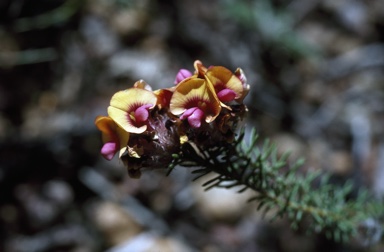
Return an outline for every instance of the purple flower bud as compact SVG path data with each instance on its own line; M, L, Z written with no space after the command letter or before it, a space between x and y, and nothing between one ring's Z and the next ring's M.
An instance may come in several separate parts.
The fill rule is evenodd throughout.
M220 101L224 102L228 102L234 100L236 96L236 94L233 90L226 88L222 90L217 93L217 95Z
M192 115L192 114L197 108L198 107L193 107L188 109L180 116L181 121L182 120L183 120L187 118L191 115Z
M199 128L201 126L201 122L204 117L204 113L201 109L197 108L196 109L188 118L188 122L191 126L191 127L195 128Z
M176 85L185 79L192 76L192 74L189 70L185 69L180 69L176 76L176 78L174 82L175 86Z
M200 109L198 107L194 107L187 110L181 115L180 119L183 120L187 118L188 119L188 123L194 128L198 128L201 126L201 122L204 118L204 112Z
M112 160L112 159L118 150L118 146L116 142L108 142L104 144L101 150L101 153L104 158L108 160Z
M154 105L150 104L145 104L136 109L134 115L136 122L146 122L148 120L149 114L148 109Z

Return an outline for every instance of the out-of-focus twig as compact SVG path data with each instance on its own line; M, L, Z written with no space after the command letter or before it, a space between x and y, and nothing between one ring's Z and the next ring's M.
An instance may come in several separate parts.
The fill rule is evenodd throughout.
M93 169L89 168L83 168L80 173L80 179L85 185L104 199L109 201L118 202L125 209L134 216L136 221L143 225L159 232L160 233L164 233L169 231L169 228L165 222L160 218L156 217L154 213L144 206L137 200L134 197L127 195L121 198L118 195L118 193L113 185L102 175Z
M321 74L327 81L335 80L347 76L356 72L371 68L377 67L384 68L384 44L372 44L363 46L350 51L340 56L323 63L323 70Z
M50 61L56 60L58 57L57 51L55 49L51 48L43 48L39 49L31 49L20 51L0 51L0 68L3 67L10 67L16 65L21 65L32 64Z
M294 17L295 24L297 24L301 22L311 11L317 7L320 2L319 0L295 0L290 3L287 7L287 11L291 13Z
M357 111L351 119L351 132L353 141L352 146L352 152L354 164L353 174L353 178L356 186L360 187L363 183L363 169L367 162L368 157L371 147L371 137L370 122L366 115Z
M376 196L380 199L384 199L384 182L383 184L384 178L384 142L382 142L379 147L378 154L378 159L375 172L373 184L373 190Z
M60 6L50 11L36 16L28 17L24 17L16 20L13 27L16 32L25 32L30 30L39 29L43 29L53 25L62 23L66 21L76 13L84 1L78 0L67 0Z

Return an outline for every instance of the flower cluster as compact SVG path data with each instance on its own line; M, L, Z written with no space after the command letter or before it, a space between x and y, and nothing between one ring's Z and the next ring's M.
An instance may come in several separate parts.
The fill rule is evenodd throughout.
M129 175L136 178L140 176L142 168L166 168L173 161L173 154L178 154L182 151L182 147L186 142L191 143L202 149L212 148L221 144L233 141L235 133L247 110L242 101L250 89L243 71L239 68L233 73L225 67L219 66L205 67L198 59L194 64L194 73L182 68L176 76L175 85L169 88L152 91L151 87L142 80L136 82L133 87L116 93L112 96L108 110L108 116L98 116L95 121L96 126L102 133L103 146L100 153L108 160L112 159L117 152L124 163L128 170Z

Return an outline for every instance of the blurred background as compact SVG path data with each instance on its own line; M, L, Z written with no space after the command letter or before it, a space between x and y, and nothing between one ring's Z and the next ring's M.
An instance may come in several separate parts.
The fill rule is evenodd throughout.
M172 86L179 68L193 69L193 60L200 59L206 65L221 65L233 70L241 66L247 76L252 89L245 102L249 108L247 128L256 127L262 138L272 138L282 151L292 150L292 158L306 157L304 168L330 171L339 182L352 179L357 187L368 187L378 198L384 196L384 2L379 0L215 0L211 1L193 0L88 0L1 0L0 5L0 251L74 251L78 252L99 251L266 251L384 251L384 244L379 242L371 246L363 236L343 245L326 240L323 235L305 235L305 230L292 231L285 219L269 223L256 208L254 203L246 203L252 192L238 194L234 191L214 189L205 193L201 185L207 178L191 183L192 176L187 168L177 168L166 178L165 171L149 170L138 180L128 178L123 164L116 159L106 162L99 153L101 146L100 134L92 122L97 115L106 115L110 98L115 92L130 87L136 80L143 79L155 89Z

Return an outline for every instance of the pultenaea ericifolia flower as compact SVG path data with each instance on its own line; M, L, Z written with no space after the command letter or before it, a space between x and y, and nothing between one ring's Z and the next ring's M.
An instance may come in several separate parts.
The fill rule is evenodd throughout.
M239 101L243 98L245 90L241 79L226 68L221 66L215 66L205 67L201 61L197 60L194 62L195 74L193 75L187 70L183 69L178 72L175 83L178 82L170 102L170 112L176 115L180 115L181 120L187 119L190 126L195 128L199 128L204 120L208 123L212 122L219 115L221 108L232 109L224 103L231 102L235 100Z
M241 80L236 76L228 69L224 67L220 66L211 66L207 68L202 64L202 62L197 60L194 64L197 73L205 78L214 88L216 94L219 100L224 103L232 101L241 97L243 93L244 89Z
M122 128L126 131L132 133L140 134L147 130L148 126L149 110L154 108L157 102L157 98L155 94L148 90L134 87L129 89L117 92L113 96L110 102L110 106L108 108L108 113L111 118Z
M102 133L102 137L103 145L101 152L102 156L108 160L111 160L117 152L120 152L119 157L125 152L129 138L129 133L124 130L117 125L110 117L102 116L98 116L95 120L95 124Z
M177 85L170 101L170 112L175 115L180 115L181 120L187 119L190 126L194 128L199 128L202 122L204 121L208 123L212 122L219 114L221 109L220 102L217 97L212 86L204 79L193 76L185 79Z
M96 126L102 133L103 146L100 153L109 161L119 151L119 157L127 167L129 176L136 178L140 176L142 168L167 168L174 158L173 154L183 153L185 144L189 143L196 146L202 150L231 142L234 138L236 129L247 111L246 107L242 102L249 89L245 76L240 68L233 73L225 67L217 66L206 67L198 60L194 62L195 73L185 69L181 69L176 76L174 86L153 91L151 87L142 80L137 81L132 88L117 92L112 96L108 110L108 116L98 116L95 121Z

